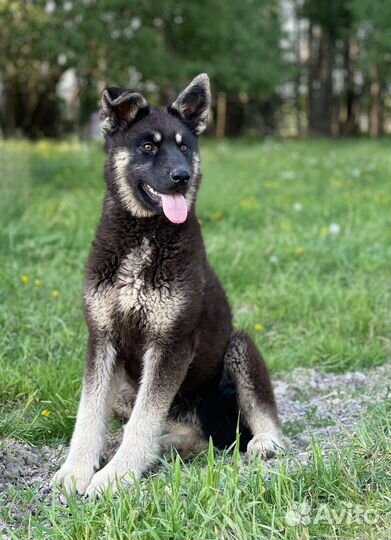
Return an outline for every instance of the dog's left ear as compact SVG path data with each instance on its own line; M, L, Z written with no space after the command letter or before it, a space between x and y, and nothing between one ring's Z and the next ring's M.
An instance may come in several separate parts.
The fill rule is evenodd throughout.
M169 108L187 122L193 131L198 135L202 133L206 129L211 103L211 97L209 79L207 74L203 73L194 78L188 86L183 90L175 101Z
M104 135L109 135L115 132L118 128L126 126L137 119L140 114L147 114L149 109L146 99L140 94L131 90L114 87L110 87L105 89L102 93L100 115L102 121L101 128Z

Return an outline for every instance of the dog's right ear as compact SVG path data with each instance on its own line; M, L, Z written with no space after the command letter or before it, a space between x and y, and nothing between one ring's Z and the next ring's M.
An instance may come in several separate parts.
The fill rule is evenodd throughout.
M146 100L142 95L131 90L114 87L108 87L102 92L101 102L100 117L102 121L101 128L104 135L112 135L118 128L125 127L135 120L142 113L147 114L150 109Z

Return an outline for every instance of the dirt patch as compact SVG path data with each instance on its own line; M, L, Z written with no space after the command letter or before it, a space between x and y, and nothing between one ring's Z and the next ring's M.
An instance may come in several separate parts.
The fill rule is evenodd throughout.
M334 443L348 444L361 423L361 418L369 405L383 401L391 389L391 362L366 372L351 372L337 375L323 372L316 369L297 369L289 373L279 374L273 381L281 417L285 432L291 440L291 449L296 458L304 465L311 458L310 437L317 439L325 452L330 451ZM52 447L46 446L39 448L15 440L3 439L0 443L0 503L9 509L9 514L13 516L14 523L23 519L23 513L16 507L15 490L31 488L36 492L36 497L25 508L24 513L33 512L39 502L51 503L49 480L67 452L64 446ZM106 453L111 454L116 443L115 437L109 441ZM6 526L0 519L0 535L7 539Z

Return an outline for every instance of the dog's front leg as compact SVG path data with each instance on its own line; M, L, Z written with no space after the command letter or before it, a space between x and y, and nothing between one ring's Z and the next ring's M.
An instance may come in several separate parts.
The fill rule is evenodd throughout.
M116 351L109 341L103 338L99 338L95 340L90 339L88 350L87 364L82 393L77 415L76 423L67 458L65 462L53 478L53 483L63 484L67 493L76 489L81 495L85 492L95 472L99 467L99 462L103 446L107 420L111 409L115 379Z
M134 478L140 477L143 472L152 465L158 455L159 447L159 439L171 404L184 378L193 354L190 341L186 341L179 344L171 345L169 349L158 344L151 346L144 355L143 376L132 414L124 429L123 440L117 452L109 463L100 471L95 474L87 490L86 495L92 497L111 486L112 490L116 491L119 481L123 484L131 484Z

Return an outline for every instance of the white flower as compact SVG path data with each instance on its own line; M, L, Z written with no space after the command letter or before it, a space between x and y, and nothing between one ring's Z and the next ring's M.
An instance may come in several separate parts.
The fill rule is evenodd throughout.
M297 212L299 212L303 210L303 205L301 203L297 202L295 204L294 202L293 209Z
M332 235L336 236L340 234L341 230L341 226L340 225L336 223L333 223L329 225L329 234Z
M274 264L278 264L279 260L277 256L273 255L269 258L270 263Z

